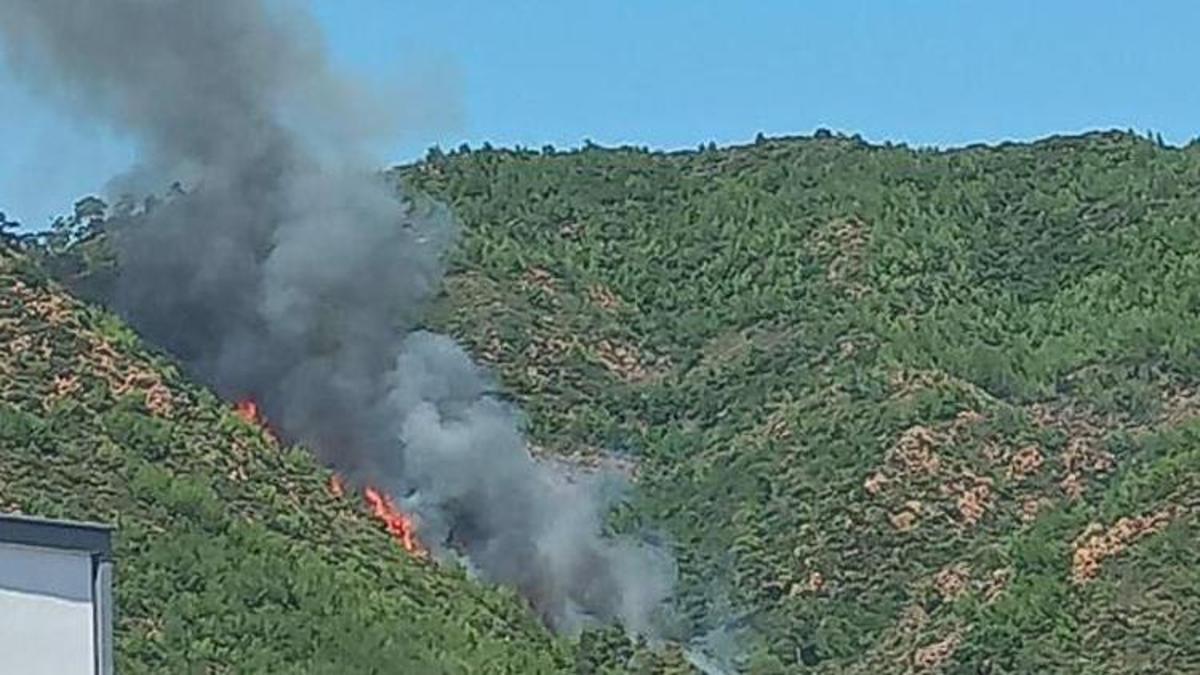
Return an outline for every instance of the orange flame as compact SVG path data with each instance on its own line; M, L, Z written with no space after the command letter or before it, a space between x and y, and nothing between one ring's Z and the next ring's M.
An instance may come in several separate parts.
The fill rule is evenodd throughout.
M238 401L235 405L235 413L241 418L248 423L262 426L266 422L262 417L256 402L251 399L245 399Z
M259 427L271 439L276 440L274 435L265 417L256 403L253 399L247 398L239 401L235 404L235 413L243 420L249 424Z
M383 522L387 530L410 554L421 556L425 555L425 550L418 542L415 535L415 527L410 518L397 508L391 498L368 485L364 490L364 498L375 517Z
M392 498L368 485L364 490L364 500L374 517L383 523L387 532L409 553L415 556L424 557L428 552L417 540L414 523L409 517L396 507ZM271 434L268 424L257 404L254 400L248 398L238 401L235 405L235 413L246 422L261 427L266 433ZM328 488L331 494L339 498L345 495L345 481L335 473L330 479Z

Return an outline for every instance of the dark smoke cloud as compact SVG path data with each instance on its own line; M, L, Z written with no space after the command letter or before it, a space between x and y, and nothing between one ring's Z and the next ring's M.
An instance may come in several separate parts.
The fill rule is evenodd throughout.
M304 443L353 481L388 489L418 521L421 540L445 557L460 555L485 579L516 586L555 627L571 632L590 621L620 621L632 631L652 632L654 612L672 592L673 563L656 548L600 534L611 491L603 479L577 480L530 458L516 411L488 394L495 387L453 339L417 330L423 307L437 290L455 229L451 214L437 205L399 194L364 162L366 148L391 115L355 93L362 87L331 72L313 23L292 5L240 0L7 0L0 5L0 34L11 65L41 91L129 133L142 146L140 165L119 181L126 189L161 191L178 180L183 188L145 213L113 218L125 224L109 231L121 265L109 302L149 339L168 348L225 397L254 397L286 437Z

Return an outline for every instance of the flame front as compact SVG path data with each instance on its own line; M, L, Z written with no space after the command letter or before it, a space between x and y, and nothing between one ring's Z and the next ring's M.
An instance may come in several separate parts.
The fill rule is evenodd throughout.
M387 530L410 554L423 556L425 551L417 541L415 534L415 526L411 519L396 507L391 498L387 495L368 485L364 491L364 498L373 515L384 523Z
M262 417L257 404L254 400L246 398L239 401L235 404L235 413L246 422L261 426L265 426L265 421Z
M371 486L366 486L363 493L364 500L372 515L384 524L386 531L410 554L423 558L427 552L417 539L413 521L397 507L390 497ZM255 401L248 398L237 402L234 409L236 414L246 422L260 427L269 434L271 433L266 420ZM345 494L345 482L339 475L334 474L330 479L328 488L331 494L340 498Z

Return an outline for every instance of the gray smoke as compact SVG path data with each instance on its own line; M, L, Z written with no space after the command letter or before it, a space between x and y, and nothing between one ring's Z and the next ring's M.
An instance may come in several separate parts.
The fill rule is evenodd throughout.
M119 275L106 299L147 338L165 347L230 400L253 396L285 438L304 443L358 486L369 483L389 492L417 519L420 539L442 558L461 556L485 579L516 586L554 627L571 632L592 621L619 621L632 631L652 632L655 612L671 594L672 560L653 546L601 534L612 491L604 479L576 480L530 458L516 411L491 395L494 385L451 338L418 330L423 307L439 288L443 255L456 232L449 212L433 203L400 194L369 167L364 149L390 118L400 118L355 93L362 88L331 71L312 21L293 5L245 0L5 0L0 6L0 32L10 64L42 92L129 133L141 145L141 164L118 182L127 190L162 192L178 181L167 198L148 208L117 208L108 231L119 260Z

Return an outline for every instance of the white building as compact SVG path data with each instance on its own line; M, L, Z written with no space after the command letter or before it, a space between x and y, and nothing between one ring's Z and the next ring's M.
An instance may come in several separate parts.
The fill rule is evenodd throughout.
M0 672L27 675L109 675L113 672L112 651L112 594L111 528L103 525L52 520L0 514Z

